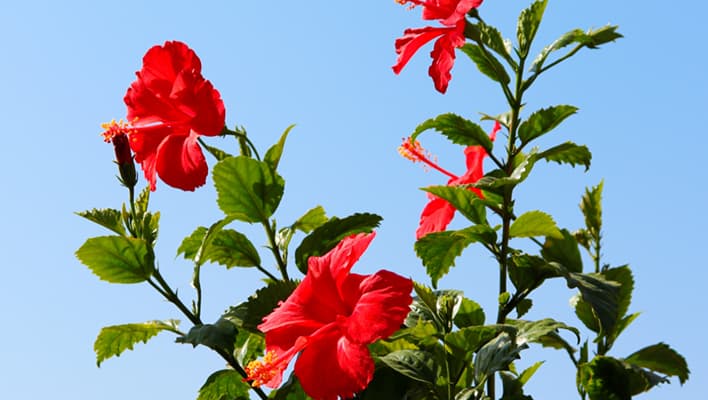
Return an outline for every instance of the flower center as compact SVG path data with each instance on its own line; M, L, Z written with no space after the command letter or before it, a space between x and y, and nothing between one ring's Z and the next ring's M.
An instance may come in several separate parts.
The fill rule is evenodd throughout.
M122 120L117 121L113 120L108 123L101 124L101 128L105 131L100 135L102 135L106 143L110 143L116 136L127 135L134 130L129 123Z
M279 373L279 367L280 367L276 353L272 351L268 351L264 356L262 361L256 360L249 362L244 369L247 374L247 378L243 381L249 381L254 387L258 387L268 383L270 381Z
M435 161L431 160L432 156L429 152L424 149L417 140L413 140L409 137L403 139L403 143L398 149L399 154L405 158L410 160L415 163L421 161L424 165L434 169L453 179L457 179L459 177L439 166Z

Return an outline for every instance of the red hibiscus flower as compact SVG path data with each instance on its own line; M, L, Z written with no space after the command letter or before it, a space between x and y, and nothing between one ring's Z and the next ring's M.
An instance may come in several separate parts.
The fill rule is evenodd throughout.
M413 142L407 137L398 151L405 157L415 162L422 162L428 166L446 175L450 178L447 182L447 186L471 184L476 182L483 177L483 161L487 154L482 146L467 146L464 151L467 170L463 175L458 176L442 168L429 157L417 141ZM422 211L419 226L416 231L416 240L430 233L444 231L453 218L456 210L448 201L428 193L429 201ZM491 140L495 139L497 133L500 129L500 125L497 121L490 135ZM478 197L483 198L482 192L476 188L470 188Z
M191 191L205 183L208 172L208 168L197 139L200 135L213 136L220 134L225 126L225 109L219 93L201 74L201 62L192 49L182 42L172 41L160 46L154 46L143 56L143 68L136 73L137 79L131 85L124 98L128 109L127 116L130 125L125 127L136 161L140 164L151 189L155 191L157 175L170 186Z
M375 233L354 235L344 239L333 249L322 257L311 257L308 261L308 273L290 297L265 318L259 328L265 335L267 353L263 360L251 363L245 368L254 386L263 384L274 388L280 385L283 372L293 357L300 353L293 370L306 393L316 400L335 400L339 397L350 398L366 387L373 377L374 363L367 346L379 339L387 337L397 331L408 313L411 302L412 281L389 271L382 270L372 275L362 275L350 273L351 268L364 252L375 235Z
M392 67L395 74L399 74L418 49L432 40L436 39L431 55L433 62L429 70L429 74L433 80L436 90L444 94L451 79L451 70L454 64L455 56L455 49L463 46L465 42L464 31L466 24L465 16L471 9L479 6L483 0L400 0L401 4L410 3L414 6L418 5L423 7L423 20L439 20L443 27L429 27L405 29L403 36L395 41L395 46L398 57L396 64Z

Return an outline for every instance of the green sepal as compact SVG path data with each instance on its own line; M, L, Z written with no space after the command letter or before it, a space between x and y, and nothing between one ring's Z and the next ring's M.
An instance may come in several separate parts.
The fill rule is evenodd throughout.
M122 214L120 210L112 209L94 209L75 213L78 215L104 227L119 235L126 236L126 232L123 223Z
M522 60L526 58L541 21L547 4L547 0L538 0L522 11L519 17L517 27L517 37L519 48L519 56Z
M314 229L309 235L304 238L298 247L295 252L295 261L298 268L303 274L307 273L308 258L312 256L321 256L325 254L333 248L344 238L354 234L363 233L370 233L378 226L383 218L375 214L367 213L357 213L347 217L341 218L333 217L323 224Z
M475 64L479 70L482 73L491 79L504 85L508 84L510 82L510 78L503 65L493 55L477 45L469 43L466 43L461 49Z
M145 240L121 236L101 236L88 239L75 253L78 259L102 280L112 283L130 284L142 282L150 278L154 270L154 255Z
M490 227L486 225L476 225L471 227L455 231L434 232L426 235L417 241L414 246L416 253L426 268L426 271L431 280L433 287L437 287L437 281L448 273L451 267L455 265L455 260L462 252L467 247L473 242L492 243L496 241L496 232Z
M457 186L432 186L421 189L447 201L458 211L469 220L475 224L487 224L486 213L486 209L483 201L472 191L469 188Z
M452 143L467 146L480 145L490 154L493 148L493 143L488 134L477 124L467 119L453 113L446 113L433 118L429 119L418 125L411 135L411 140L414 140L423 132L430 129L434 129L449 139Z
M263 161L269 165L273 171L276 171L280 161L288 134L293 129L295 124L288 126L284 132L281 136L278 142L268 149L264 157Z
M284 191L284 179L274 171L268 163L260 161L244 156L237 156L228 158L217 163L213 170L213 178L217 193L217 202L220 208L226 215L242 221L251 223L258 222L267 222L278 206Z
M528 119L524 120L519 127L518 134L520 140L523 145L549 132L557 127L564 120L577 112L578 108L570 105L558 105L539 110L531 114Z
M96 360L99 367L103 361L114 356L119 357L125 350L133 350L135 344L140 342L145 343L150 339L165 330L179 333L177 329L179 322L178 320L168 320L164 321L151 321L143 323L137 323L109 326L102 328L97 337L94 343L94 348L97 358Z
M688 380L690 372L687 364L685 358L665 343L659 343L644 348L636 352L625 358L626 362L638 367L645 368L663 374L670 376L677 376L682 385Z
M589 169L592 159L592 154L586 145L580 145L570 142L566 142L548 149L538 154L536 159L543 159L549 161L553 161L559 164L569 164L574 167L577 165L581 165L585 167L585 172Z
M542 236L556 238L562 238L563 236L552 217L548 214L537 210L527 212L519 216L512 224L509 231L510 237L533 237Z
M197 400L250 400L249 393L250 387L247 383L243 381L243 377L236 371L232 369L223 369L215 372L209 376L204 384L199 390L199 394Z

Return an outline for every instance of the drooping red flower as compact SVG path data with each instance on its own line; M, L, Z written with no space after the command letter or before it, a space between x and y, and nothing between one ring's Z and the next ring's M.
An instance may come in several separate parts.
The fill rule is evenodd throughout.
M458 176L444 169L431 159L417 141L413 142L407 137L399 149L400 154L414 162L422 162L426 165L444 174L450 178L447 183L448 186L471 184L476 182L484 176L483 167L483 162L487 154L482 146L467 146L464 151L467 171L462 175ZM443 199L428 193L429 201L422 211L420 219L419 226L416 231L416 240L430 233L444 231L453 218L456 210L450 203ZM494 140L501 126L497 121L490 135L490 139ZM481 191L476 188L470 188L480 199L484 197Z
M394 73L399 74L415 53L424 45L437 38L430 54L433 61L429 69L429 74L433 80L436 90L444 94L451 79L451 70L454 64L455 56L455 49L461 47L465 44L464 30L466 25L465 15L472 9L480 6L483 0L399 0L400 4L412 3L412 7L420 5L423 9L423 20L438 20L444 26L438 27L409 28L404 31L404 35L395 41L395 48L398 55L397 61L393 68Z
M213 136L220 134L225 126L225 108L219 93L201 74L201 63L195 52L182 42L169 40L162 46L154 46L144 55L142 69L136 72L137 78L130 86L124 98L128 110L127 117L129 124L127 131L136 162L140 163L145 176L150 184L151 190L155 191L157 175L170 186L191 191L205 183L209 169L197 140L200 135Z
M265 318L259 328L265 335L267 353L262 361L250 363L246 369L253 384L258 385L264 384L274 388L280 385L283 372L291 360L299 353L294 370L305 392L316 400L335 400L339 397L349 398L366 387L373 377L374 363L367 346L379 339L388 337L399 329L408 312L411 301L412 280L383 269L371 275L350 274L351 268L364 252L376 233L354 235L344 239L333 249L322 257L311 257L308 261L308 273L289 298Z

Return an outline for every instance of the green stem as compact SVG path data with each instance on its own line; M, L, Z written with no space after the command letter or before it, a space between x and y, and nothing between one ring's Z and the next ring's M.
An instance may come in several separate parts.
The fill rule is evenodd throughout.
M254 154L257 160L260 161L261 159L257 150L253 143L248 137L245 131L237 128L239 130L231 130L225 127L223 133L231 135L244 140Z
M274 256L278 266L279 271L284 281L290 281L287 270L287 265L280 252L276 242L275 235L276 235L275 231L268 221L262 221L269 243L269 247Z
M524 82L523 86L523 90L526 90L541 74L571 57L584 47L584 45L577 45L574 49L570 51L565 55L557 59L553 62L542 68L528 79L528 81Z

